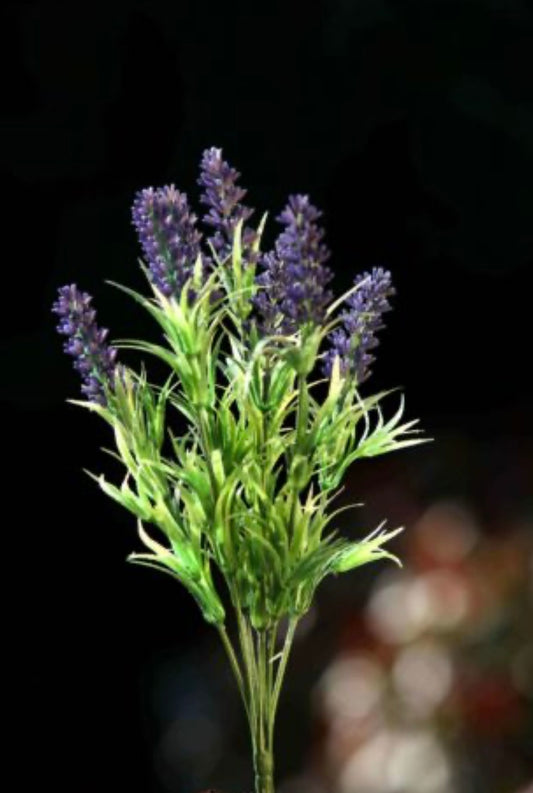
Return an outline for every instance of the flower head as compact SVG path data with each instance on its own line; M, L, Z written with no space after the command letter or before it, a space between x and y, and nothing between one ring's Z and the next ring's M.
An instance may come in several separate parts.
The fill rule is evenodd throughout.
M167 297L178 297L187 279L192 275L200 249L201 234L196 228L196 216L190 212L186 194L178 191L173 184L156 189L147 188L137 192L132 208L132 220L149 267L152 282Z
M76 284L62 286L58 291L59 296L51 310L61 318L57 328L58 332L69 337L63 348L65 352L75 358L74 367L83 377L82 391L89 401L106 404L106 388L112 388L115 370L116 349L105 344L108 333L108 329L98 328L95 322L96 312L90 305L92 299L90 295L80 291Z
M331 347L326 354L323 363L323 372L326 377L330 376L335 355L339 355L341 372L355 377L358 384L367 379L371 373L369 368L376 357L369 352L379 344L375 333L383 328L382 315L391 309L388 298L396 293L391 282L391 273L383 268L373 268L370 273L365 272L355 278L354 286L360 287L349 296L346 302L350 309L341 314L344 327L335 329L330 335Z
M262 317L263 331L271 333L278 330L284 333L291 333L306 323L319 324L323 321L326 307L332 297L332 293L324 288L334 275L324 264L331 254L322 242L324 231L316 223L322 214L310 202L307 195L292 195L283 211L277 219L286 227L275 242L275 250L262 257L263 272L257 277L257 283L262 286L254 300L256 306Z
M242 205L241 201L248 191L236 184L241 174L222 159L222 150L211 146L203 152L198 183L204 189L199 201L210 209L203 217L205 223L214 229L214 234L210 240L219 258L223 259L231 253L235 228L240 220L244 222L253 214L253 209ZM256 233L253 229L244 226L242 235L243 249L243 259L245 264L252 263L256 258L251 249Z

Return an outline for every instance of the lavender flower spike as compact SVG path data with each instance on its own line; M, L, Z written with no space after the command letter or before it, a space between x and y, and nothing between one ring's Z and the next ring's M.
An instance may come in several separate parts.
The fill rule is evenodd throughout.
M216 231L210 239L219 259L224 259L230 254L232 249L234 229L240 220L244 222L253 214L253 209L246 207L240 203L248 191L236 185L241 174L222 159L222 150L212 147L203 152L198 183L205 190L200 196L200 201L210 209L203 217L204 222ZM243 259L245 264L250 264L255 261L255 257L251 250L251 246L257 233L249 227L244 227L242 236L243 248Z
M192 274L200 249L201 234L196 228L196 216L190 212L186 195L178 191L173 184L155 190L151 187L140 191L136 195L132 208L132 222L137 232L139 240L149 267L152 282L167 297L178 297L186 281Z
M334 275L324 263L330 256L329 249L321 242L325 232L316 223L322 214L311 204L307 195L291 195L287 205L277 220L285 225L285 229L279 236L275 245L275 251L265 255L261 260L264 270L257 278L257 283L267 288L259 290L254 302L263 319L263 331L272 333L277 316L277 329L284 333L291 333L305 324L319 325L324 321L326 307L332 298L332 293L324 288Z
M53 304L52 311L61 317L57 328L58 332L69 337L64 346L64 351L75 358L74 367L83 377L82 391L88 400L102 405L106 404L106 388L112 388L113 386L117 349L107 346L105 342L109 330L98 328L95 322L96 312L90 306L92 298L89 294L80 291L75 284L60 287L58 300Z
M391 309L388 298L396 293L391 283L391 273L381 268L373 268L371 273L365 272L355 278L353 286L361 286L346 300L349 310L342 313L343 328L338 328L330 334L332 345L323 359L323 372L326 377L330 376L335 355L339 355L341 372L354 376L358 385L371 375L369 367L376 358L369 351L379 345L375 333L383 328L382 315Z

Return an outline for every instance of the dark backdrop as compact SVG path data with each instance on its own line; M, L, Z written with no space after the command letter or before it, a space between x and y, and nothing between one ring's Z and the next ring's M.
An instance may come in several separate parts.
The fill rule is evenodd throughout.
M186 594L164 577L123 563L137 542L132 521L98 491L81 470L110 471L110 462L98 449L111 441L97 419L63 401L77 395L78 383L56 335L50 308L57 286L74 281L94 295L100 320L116 337L150 335L151 325L126 297L104 283L105 278L142 288L129 207L136 189L173 182L193 195L201 150L215 144L242 173L250 205L277 215L290 192L306 192L323 211L337 293L349 287L355 273L377 264L391 268L397 292L375 366L374 387L404 385L409 416L418 416L442 452L410 452L424 461L415 484L424 499L436 492L460 492L489 516L527 511L531 490L531 269L533 262L533 13L522 0L415 1L353 0L212 3L154 0L125 3L9 3L1 26L3 223L3 431L15 440L3 460L14 481L4 492L4 575L11 579L3 608L12 670L4 679L20 789L162 791L152 756L158 728L148 696L160 659L215 652L215 641ZM232 784L252 785L241 770Z

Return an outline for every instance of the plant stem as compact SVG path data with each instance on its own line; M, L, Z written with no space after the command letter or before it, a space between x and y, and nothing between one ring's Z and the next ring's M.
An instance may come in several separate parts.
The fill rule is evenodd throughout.
M247 698L248 705L247 712L250 729L254 735L258 718L258 700L256 663L250 626L248 625L239 604L236 609L241 649L242 656L247 678L246 682Z
M268 668L267 672L268 680L268 689L270 693L270 697L272 697L274 682L274 663L272 660L275 656L277 635L279 623L275 623L269 631L270 635L267 650L267 664Z
M295 425L296 435L292 451L292 457L291 462L299 451L301 439L306 427L308 411L307 386L305 376L298 375L298 391L297 412ZM296 506L298 498L298 490L294 487L292 495L289 522L290 530L294 535L294 522Z
M295 449L299 450L300 443L306 427L308 415L308 399L307 384L305 375L298 375L298 400L296 426L296 434Z
M298 619L294 616L289 622L279 663L275 671L273 662L278 623L261 630L254 630L238 602L234 602L237 618L242 659L242 667L239 661L224 625L217 626L239 688L247 716L251 734L255 780L255 793L274 793L274 768L273 751L275 718L281 689Z
M211 460L211 449L208 440L208 434L207 430L208 426L208 416L207 411L203 406L198 413L198 422L200 430L200 436L203 454L206 462L212 491L215 502L218 491L218 485L215 477Z
M271 746L273 743L274 727L278 703L281 689L295 632L299 619L298 617L291 617L285 638L281 658L276 673L276 677L271 697L269 728L269 739Z
M217 625L218 630L230 662L231 667L234 673L243 702L247 715L249 711L248 700L246 694L246 690L239 663L232 644L230 640L224 625Z
M258 722L255 731L252 731L252 738L254 761L256 793L274 793L273 772L273 750L270 727L271 701L271 692L269 686L268 653L269 645L269 636L266 629L257 631L257 680L258 697L260 705Z

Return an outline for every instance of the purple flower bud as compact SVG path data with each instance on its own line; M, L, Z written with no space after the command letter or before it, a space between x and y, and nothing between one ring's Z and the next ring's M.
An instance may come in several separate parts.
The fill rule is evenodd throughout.
M326 378L330 376L335 355L339 355L341 372L345 375L354 376L358 385L370 376L370 366L376 358L369 351L379 345L375 333L383 328L382 315L391 309L388 298L396 293L392 285L390 272L380 268L374 268L370 273L366 272L356 277L353 286L360 285L358 289L349 296L346 302L349 309L342 312L343 327L335 329L330 335L331 348L327 352L323 360L322 370Z
M74 284L61 287L58 291L59 296L51 310L61 318L57 327L58 333L71 337L64 343L63 350L75 358L74 367L83 377L82 392L88 400L104 405L106 404L106 388L112 389L113 385L117 350L105 344L108 331L97 327L95 323L96 312L90 308L91 296L79 290Z
M204 190L200 197L200 202L208 207L209 211L203 217L203 221L214 229L214 233L209 239L220 259L226 258L232 251L234 229L241 219L244 224L254 211L240 203L248 191L236 185L240 176L239 172L222 159L222 150L213 147L203 152L198 183ZM243 260L245 264L251 264L257 259L251 249L257 233L252 229L243 225L242 240Z
M173 185L155 189L151 187L137 192L132 208L132 222L137 232L139 240L149 267L152 282L167 297L178 297L187 279L191 277L200 249L201 234L196 228L196 216L190 212L186 194L179 192ZM191 294L192 300L196 296Z
M257 278L257 284L263 287L254 298L254 303L262 318L262 331L266 333L291 333L307 323L317 325L323 323L326 307L333 295L325 288L334 275L324 264L331 254L322 242L324 231L315 223L322 215L310 202L307 195L291 195L287 205L277 219L286 227L275 242L275 250L263 256L260 261L264 271Z

